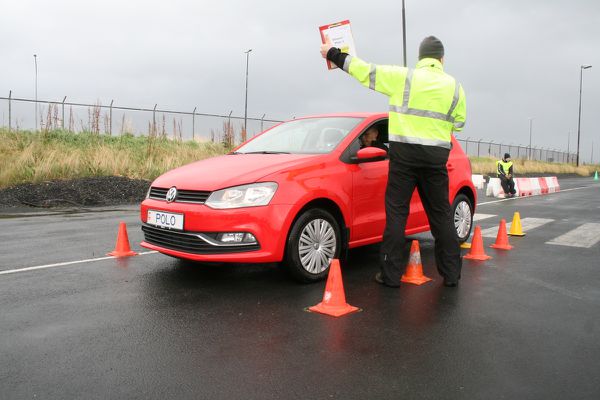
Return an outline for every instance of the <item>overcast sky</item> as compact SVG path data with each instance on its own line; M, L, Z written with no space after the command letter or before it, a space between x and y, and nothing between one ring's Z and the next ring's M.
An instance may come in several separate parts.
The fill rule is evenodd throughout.
M402 64L401 1L262 1L182 1L122 0L84 1L0 0L0 96L34 97L34 52L38 55L39 78L38 95L39 99L96 102L151 108L156 103L165 108L223 114L243 115L246 57L243 52L251 47L248 108L249 116L285 119L303 115L342 111L387 111L387 98L360 86L341 70L328 71L319 53L318 26L346 19L350 19L359 57L380 64ZM571 150L576 145L580 64L594 65L583 72L582 153L587 161L593 140L600 159L600 133L597 121L600 103L600 0L452 0L406 0L408 64L416 64L418 43L427 35L439 36L446 48L445 70L461 82L467 95L467 124L462 136L499 142L529 144L529 117L533 118L533 145L567 149L567 133L571 131ZM6 101L0 101L0 110L6 115Z

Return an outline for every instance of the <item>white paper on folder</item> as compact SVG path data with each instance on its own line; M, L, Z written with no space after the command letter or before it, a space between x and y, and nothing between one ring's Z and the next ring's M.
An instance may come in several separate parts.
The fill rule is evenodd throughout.
M330 27L323 31L324 35L328 36L334 47L340 48L342 52L355 56L356 55L356 51L350 24L342 24Z

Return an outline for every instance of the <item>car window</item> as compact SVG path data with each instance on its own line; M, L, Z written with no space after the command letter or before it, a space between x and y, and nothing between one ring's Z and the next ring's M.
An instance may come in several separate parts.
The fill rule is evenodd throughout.
M285 122L271 129L237 149L236 153L293 153L316 154L329 153L343 140L350 131L361 122L363 118L347 117L323 117L319 118L310 118Z

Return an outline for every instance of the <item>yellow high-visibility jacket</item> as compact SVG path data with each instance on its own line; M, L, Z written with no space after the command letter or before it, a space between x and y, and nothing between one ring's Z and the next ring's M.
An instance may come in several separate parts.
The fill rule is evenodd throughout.
M424 58L417 63L415 69L397 66L371 64L349 54L344 61L343 70L355 78L364 86L389 96L389 140L399 142L451 148L451 132L462 130L466 119L466 106L465 95L461 85L451 76L445 73L441 61L431 58Z
M513 163L512 161L506 162L503 160L499 160L496 162L497 166L497 175L498 177L502 176L511 175L513 174Z

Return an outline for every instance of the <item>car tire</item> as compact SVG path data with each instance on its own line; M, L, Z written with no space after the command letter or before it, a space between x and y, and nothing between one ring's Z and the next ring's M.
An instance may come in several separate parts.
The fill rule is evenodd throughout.
M338 222L330 213L322 209L315 208L302 213L295 221L290 231L286 245L286 253L284 263L285 268L295 280L305 283L316 282L324 279L328 275L330 259L339 258L342 246L341 231Z
M459 242L462 243L466 242L470 236L473 224L473 208L471 200L465 194L458 194L453 201L451 209L452 211L452 219Z

